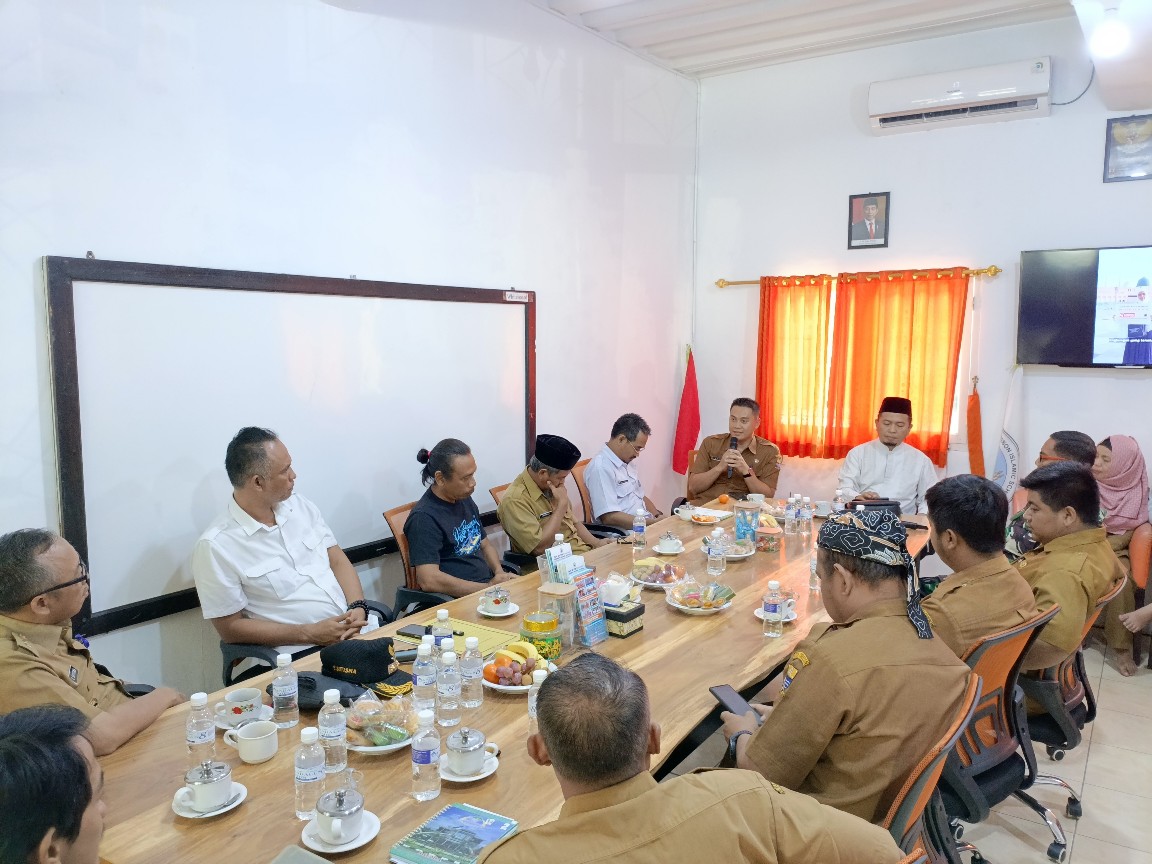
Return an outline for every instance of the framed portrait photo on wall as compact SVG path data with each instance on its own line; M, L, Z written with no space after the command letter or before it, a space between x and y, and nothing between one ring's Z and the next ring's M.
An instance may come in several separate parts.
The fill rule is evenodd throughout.
M1117 182L1152 178L1152 114L1108 119L1103 182Z
M868 193L849 196L848 241L848 249L887 247L890 227L890 193Z

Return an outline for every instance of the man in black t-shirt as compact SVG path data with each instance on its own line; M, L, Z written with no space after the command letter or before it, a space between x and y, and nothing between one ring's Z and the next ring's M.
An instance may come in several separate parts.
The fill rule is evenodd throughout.
M444 439L430 451L421 449L416 458L423 463L422 480L429 488L415 506L405 523L404 532L408 541L410 559L421 589L460 597L474 592L485 586L513 578L502 570L499 554L485 536L478 509L471 496L475 488L476 462L467 445L456 439Z

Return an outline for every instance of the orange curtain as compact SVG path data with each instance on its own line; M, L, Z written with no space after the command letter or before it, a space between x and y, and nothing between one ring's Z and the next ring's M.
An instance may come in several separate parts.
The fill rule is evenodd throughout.
M830 275L796 277L761 277L756 397L761 406L760 435L776 443L784 456L821 457L824 449L824 431L828 400L828 368L833 288L835 283Z
M906 442L925 453L938 467L946 464L956 373L966 306L968 280L962 267L925 271L886 271L878 273L839 274L834 313L835 322L829 390L827 440L823 456L842 459L852 447L875 438L874 419L881 399L888 395L908 397L913 405L913 430Z

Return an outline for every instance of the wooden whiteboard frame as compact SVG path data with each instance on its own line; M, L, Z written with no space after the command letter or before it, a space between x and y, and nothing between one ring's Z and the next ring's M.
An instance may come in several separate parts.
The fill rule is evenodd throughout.
M47 299L49 355L52 382L57 464L60 533L87 562L88 554L74 296L74 282L125 284L151 286L431 301L518 305L523 307L525 343L525 464L533 452L536 422L535 292L443 286L278 274L52 256L44 256ZM73 622L77 632L95 636L199 606L195 588L191 588L93 613L90 596ZM345 549L354 564L397 551L396 539L389 537ZM484 524L493 524L494 514L484 514Z

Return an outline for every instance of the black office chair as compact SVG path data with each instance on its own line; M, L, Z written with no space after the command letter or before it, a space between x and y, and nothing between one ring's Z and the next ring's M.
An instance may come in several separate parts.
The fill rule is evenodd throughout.
M274 669L279 651L273 646L248 643L230 643L220 640L220 646L222 657L222 678L224 686L228 687L265 670L261 669L255 672L248 670L242 673L240 678L235 677L235 668L244 660L249 659L258 660ZM381 626L394 620L392 609L385 604L374 601L365 601L369 608L369 614L375 614Z

